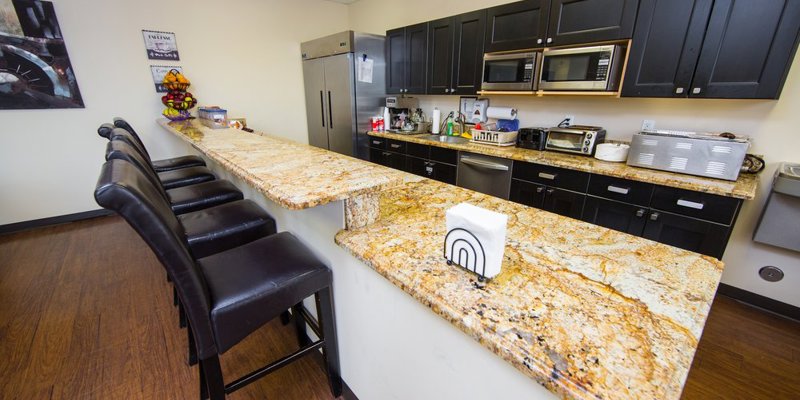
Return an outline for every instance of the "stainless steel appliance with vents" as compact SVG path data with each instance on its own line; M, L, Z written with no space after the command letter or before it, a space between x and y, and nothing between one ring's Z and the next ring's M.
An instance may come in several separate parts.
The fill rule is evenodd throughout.
M370 129L370 120L385 103L385 75L384 36L366 34L350 31L346 31L301 44L309 144L318 147L367 160L369 156L369 140L366 134Z
M734 181L738 178L746 153L750 145L749 137L734 137L730 134L722 134L664 131L644 131L634 135L627 161L627 165Z
M488 53L484 55L483 66L483 77L481 87L482 90L527 91L534 91L537 89L539 66L541 58L541 52L531 51L525 51L521 52L516 52L492 54Z
M771 192L763 210L754 234L753 241L768 244L800 252L800 164L792 163L781 163L776 171Z

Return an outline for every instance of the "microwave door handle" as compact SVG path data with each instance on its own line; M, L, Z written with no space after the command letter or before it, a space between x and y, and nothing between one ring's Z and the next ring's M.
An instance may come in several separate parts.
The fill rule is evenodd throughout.
M508 171L509 167L505 165L481 160L474 159L466 157L462 157L460 161L467 164L488 169L496 170L501 171Z

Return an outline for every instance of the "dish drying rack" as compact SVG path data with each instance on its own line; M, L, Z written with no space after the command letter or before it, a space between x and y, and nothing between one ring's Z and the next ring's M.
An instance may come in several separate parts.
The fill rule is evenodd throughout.
M516 145L518 133L518 131L505 132L485 130L480 130L472 129L471 131L472 137L471 142L481 144L485 144L503 147Z

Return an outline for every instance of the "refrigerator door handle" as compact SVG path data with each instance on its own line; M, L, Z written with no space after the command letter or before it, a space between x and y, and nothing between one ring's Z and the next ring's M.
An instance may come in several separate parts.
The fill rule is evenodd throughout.
M321 113L322 127L325 127L325 112L323 92L324 91L320 90L320 107Z
M332 130L333 129L333 125L332 108L331 95L331 91L328 91L328 106L329 122L329 126Z

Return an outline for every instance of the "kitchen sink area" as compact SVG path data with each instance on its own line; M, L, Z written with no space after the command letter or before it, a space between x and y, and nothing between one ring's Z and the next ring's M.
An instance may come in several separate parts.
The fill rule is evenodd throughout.
M458 144L465 144L470 142L469 140L463 137L457 136L453 136L430 134L421 134L419 135L415 135L413 136L420 139L429 140L435 142L447 143Z

